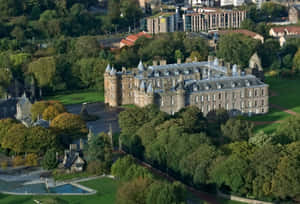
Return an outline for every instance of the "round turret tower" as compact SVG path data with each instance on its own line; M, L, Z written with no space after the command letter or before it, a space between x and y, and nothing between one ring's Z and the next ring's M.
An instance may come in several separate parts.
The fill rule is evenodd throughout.
M176 92L177 92L177 100L176 111L179 111L186 106L185 99L185 92L186 94L184 87L184 81L181 75L179 82Z
M110 65L107 65L104 75L104 79L105 101L106 104L109 104L109 106L115 107L119 105L118 86L118 79L116 69L115 71L114 67L110 67Z

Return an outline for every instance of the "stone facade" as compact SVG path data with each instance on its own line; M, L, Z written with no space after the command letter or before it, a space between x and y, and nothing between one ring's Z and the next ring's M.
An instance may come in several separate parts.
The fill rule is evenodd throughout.
M184 31L189 32L193 32L206 31L219 29L240 28L241 24L246 18L246 11L244 10L226 10L211 8L207 8L209 9L201 9L196 12L184 14L183 17Z
M295 24L297 24L299 19L300 13L300 5L294 5L290 7L288 13L288 15L290 23Z
M141 61L137 68L130 71L123 69L120 73L108 65L104 76L105 102L113 107L121 105L132 104L142 107L151 104L155 104L163 111L172 114L187 106L193 105L198 107L205 115L209 112L217 109L224 108L234 115L239 114L262 114L268 112L268 85L264 83L254 75L242 72L237 65L231 65L220 60L209 57L209 61L199 62L192 62L180 64L164 64L145 67Z

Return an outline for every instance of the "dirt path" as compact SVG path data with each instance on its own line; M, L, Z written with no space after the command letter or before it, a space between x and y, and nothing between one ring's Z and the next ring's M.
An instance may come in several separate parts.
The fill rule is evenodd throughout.
M282 107L282 106L270 103L270 107L271 107L278 110L282 111L291 115L298 115L298 113L286 108ZM276 121L253 121L254 125L257 126L255 125L260 125L275 124L281 123L285 120L278 120ZM274 91L270 91L270 97L278 96L279 95L278 93Z
M297 115L299 114L289 109L287 109L279 105L274 104L270 104L270 107L272 107L276 109L280 110L287 113L291 115Z

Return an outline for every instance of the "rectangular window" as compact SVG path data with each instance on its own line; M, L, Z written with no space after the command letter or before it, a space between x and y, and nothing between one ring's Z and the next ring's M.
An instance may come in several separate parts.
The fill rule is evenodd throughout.
M262 106L264 106L264 100L261 101Z
M208 95L207 98L208 101L210 101L210 95Z
M171 104L174 105L174 100L172 95L171 98Z
M261 90L261 95L264 96L264 89Z
M202 94L201 99L202 103L204 100L204 96Z
M249 93L249 97L252 97L252 93L250 89Z

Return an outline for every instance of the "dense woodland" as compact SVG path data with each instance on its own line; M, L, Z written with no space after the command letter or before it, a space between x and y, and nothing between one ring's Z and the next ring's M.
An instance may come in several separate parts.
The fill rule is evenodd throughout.
M225 110L219 110L210 113L205 118L197 107L189 107L172 116L162 112L154 106L148 106L144 108L129 108L120 114L119 121L122 130L121 135L123 147L126 151L162 170L188 184L204 190L209 190L213 192L218 188L225 192L247 197L270 201L281 201L299 199L300 180L298 176L300 167L300 145L299 130L300 120L298 116L288 118L274 133L268 134L261 132L254 134L253 125L242 118L230 118Z

